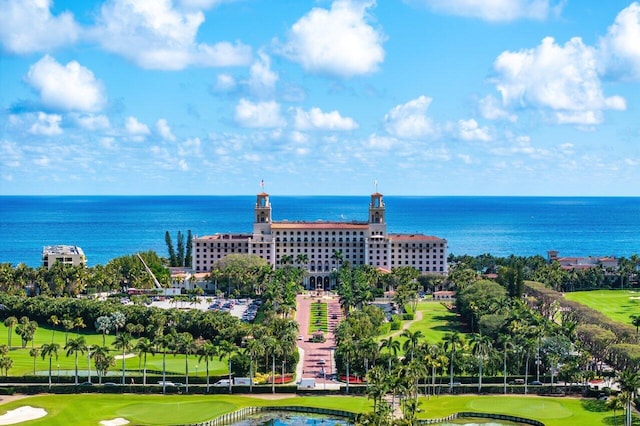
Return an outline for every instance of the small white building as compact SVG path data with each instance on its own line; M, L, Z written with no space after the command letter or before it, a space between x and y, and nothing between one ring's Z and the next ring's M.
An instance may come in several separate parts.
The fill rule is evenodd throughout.
M57 262L77 266L82 265L86 265L86 258L84 252L80 247L73 245L53 245L44 247L42 256L43 266L49 269Z

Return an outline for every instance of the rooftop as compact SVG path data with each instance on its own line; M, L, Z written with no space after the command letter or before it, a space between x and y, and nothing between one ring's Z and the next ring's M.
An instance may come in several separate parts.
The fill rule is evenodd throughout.
M43 249L43 255L80 255L84 256L84 252L80 247L73 245L53 245L51 246L45 246Z

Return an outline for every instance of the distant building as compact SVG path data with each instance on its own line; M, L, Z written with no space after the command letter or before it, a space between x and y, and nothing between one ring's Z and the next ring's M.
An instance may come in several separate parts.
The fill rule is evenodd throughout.
M53 245L53 246L44 246L42 256L43 266L49 269L57 262L76 266L81 265L86 265L86 257L81 247L70 245Z
M447 241L442 238L420 234L397 234L387 233L386 212L383 195L376 192L370 198L368 220L344 222L322 221L273 221L269 193L257 193L253 230L252 234L218 234L193 238L193 268L195 272L209 272L216 262L229 254L254 254L264 259L275 268L281 267L283 258L289 259L295 264L306 269L308 273L307 289L329 289L333 284L330 278L331 273L338 268L340 261L347 261L356 266L367 264L387 271L397 267L412 266L422 273L447 273ZM305 258L304 265L297 261Z
M617 271L618 267L618 262L616 258L611 256L607 257L596 257L592 256L584 257L558 257L559 252L554 250L547 251L549 263L558 262L563 269L570 270L574 270L587 269L597 267L607 270L613 271Z

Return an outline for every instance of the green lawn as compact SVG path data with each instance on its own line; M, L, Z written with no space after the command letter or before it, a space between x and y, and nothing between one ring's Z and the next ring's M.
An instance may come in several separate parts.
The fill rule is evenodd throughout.
M608 425L613 424L613 411L606 411L603 401L583 399L528 396L502 396L498 395L480 396L468 396L447 396L426 398L421 398L420 412L417 418L438 418L447 416L455 412L467 411L510 415L539 420L547 426L574 425ZM618 409L617 415L620 422L622 413Z
M96 425L99 421L122 417L134 424L142 425L181 424L203 421L246 406L279 406L296 405L328 408L356 412L363 412L371 410L372 402L364 397L326 396L295 397L276 400L267 400L243 396L215 395L206 396L202 395L107 395L86 394L82 395L42 395L11 402L0 406L0 413L26 405L43 408L48 412L47 416L29 423L33 425ZM461 411L491 412L538 419L548 426L571 425L602 425L613 424L613 412L605 410L601 401L561 398L490 395L492 396L449 396L422 398L418 418L437 418Z
M319 330L324 332L328 332L327 303L323 302L319 303L315 302L310 305L310 315L309 328L308 332L311 334L314 332Z
M65 334L63 330L40 327L36 332L33 345L38 349L42 344L54 342L60 344L57 359L53 358L52 363L52 375L57 377L59 364L61 375L75 375L75 356L67 357L64 349L65 341ZM8 356L13 360L13 365L9 372L9 376L19 376L33 374L34 366L34 358L30 356L31 342L23 350L20 338L14 331L12 338L12 348ZM185 374L185 369L184 355L166 355L166 369L169 374ZM221 361L216 359L209 362L209 369L210 375L223 375L228 373L226 360ZM191 376L196 374L196 364L198 368L198 375L204 377L206 373L204 362L198 362L198 356L189 356L189 371ZM162 354L153 355L147 354L147 370L162 371ZM39 355L36 359L35 371L39 374L48 374L49 358L44 359ZM137 356L125 360L125 370L135 370L142 369L141 359ZM79 333L84 336L88 345L98 344L102 346L102 334L86 333ZM8 344L8 330L0 321L0 344ZM86 371L88 367L86 355L79 354L78 369ZM110 369L109 375L118 375L122 365L120 360L116 360L116 365ZM106 335L106 345L112 347L114 335ZM68 333L68 338L77 338L75 331ZM93 362L91 366L93 376L95 377L95 370ZM114 349L113 355L118 355L121 353Z
M225 413L249 406L282 406L293 405L319 407L357 412L368 411L372 402L363 397L296 397L271 401L243 396L215 395L208 396L198 395L173 395L169 396L147 395L104 395L86 394L84 395L46 395L32 397L16 401L0 406L0 413L26 405L43 408L48 412L47 416L29 423L31 425L97 425L100 421L121 417L136 425L151 425L184 424L204 421Z
M596 291L587 291L571 292L565 293L564 297L568 300L576 301L602 313L606 316L616 321L628 324L630 324L630 315L636 314L640 314L640 292L628 290L598 290Z
M455 312L451 312L439 302L428 301L418 303L417 310L421 312L423 318L419 321L414 321L409 327L410 332L421 331L426 341L430 343L436 343L442 340L446 333L457 331L462 331L460 322ZM380 339L389 338L387 337L397 331L393 331L380 337ZM397 337L401 345L406 339L399 336Z

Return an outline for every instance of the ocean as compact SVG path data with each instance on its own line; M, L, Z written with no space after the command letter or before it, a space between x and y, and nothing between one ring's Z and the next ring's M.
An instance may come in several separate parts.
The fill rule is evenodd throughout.
M422 233L448 239L448 253L475 255L489 253L498 256L517 256L546 255L547 250L558 250L561 256L629 256L640 251L640 197L427 197L385 196L388 233ZM24 263L33 267L41 265L42 246L60 244L77 245L83 248L90 265L105 264L112 258L153 249L164 257L167 252L164 237L166 231L170 232L175 245L178 231L201 236L229 232L252 232L254 196L1 196L0 201L0 263ZM270 196L274 220L320 220L347 221L367 219L369 196Z

